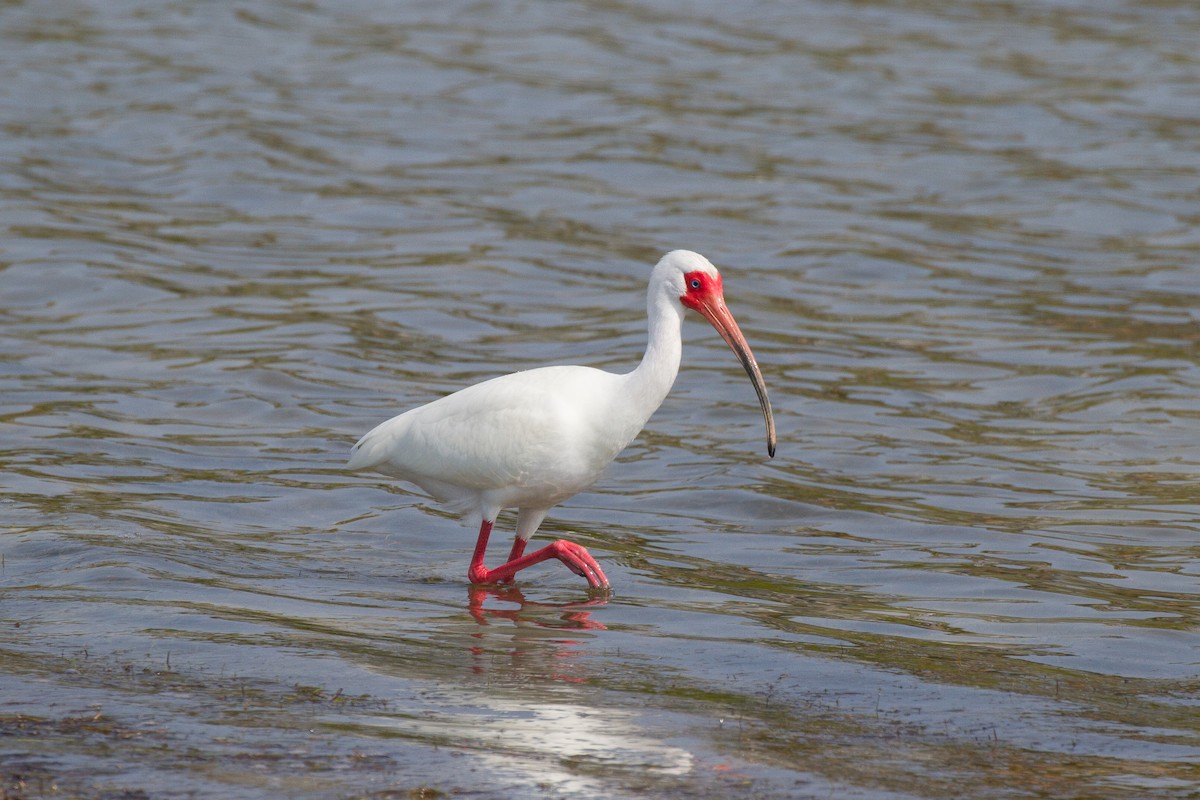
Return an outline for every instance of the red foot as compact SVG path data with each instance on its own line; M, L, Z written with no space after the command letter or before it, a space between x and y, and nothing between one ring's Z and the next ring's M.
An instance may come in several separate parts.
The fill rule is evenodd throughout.
M583 546L566 540L557 540L544 548L541 552L549 551L549 557L553 557L563 562L572 572L585 578L593 588L609 588L609 584L599 564Z
M560 560L574 573L585 578L592 588L609 588L610 584L599 564L584 547L566 540L558 540L528 555L521 555L525 544L519 540L515 543L508 562L492 570L487 569L483 562L487 541L492 525L490 521L484 520L468 575L469 580L475 584L493 584L511 580L518 571L537 563L551 559Z

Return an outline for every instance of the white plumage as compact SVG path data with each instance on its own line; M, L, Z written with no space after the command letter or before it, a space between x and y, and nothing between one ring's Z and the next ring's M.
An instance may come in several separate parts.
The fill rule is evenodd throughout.
M771 409L757 364L723 301L720 276L710 262L694 252L676 250L663 257L651 274L647 298L649 344L640 365L630 373L614 374L583 366L555 366L529 370L490 379L391 418L362 437L351 451L350 469L369 469L412 483L456 510L477 512L483 521L469 576L474 583L508 581L521 568L556 557L596 587L609 586L596 561L580 546L562 540L527 556L522 550L551 507L594 483L609 463L635 437L669 392L678 371L681 354L681 326L686 306L702 313L737 353L756 387L767 425L769 453L774 454L775 439ZM500 509L519 508L517 537L507 563L491 571L482 566L489 533Z

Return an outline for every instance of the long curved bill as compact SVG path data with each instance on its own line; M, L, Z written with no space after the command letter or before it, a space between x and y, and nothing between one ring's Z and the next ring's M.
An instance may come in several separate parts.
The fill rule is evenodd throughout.
M768 452L771 457L775 456L776 442L776 434L772 410L764 381L751 349L732 315L727 308L720 295L708 298L694 306L696 310L709 321L736 355L753 383L764 417L766 427Z

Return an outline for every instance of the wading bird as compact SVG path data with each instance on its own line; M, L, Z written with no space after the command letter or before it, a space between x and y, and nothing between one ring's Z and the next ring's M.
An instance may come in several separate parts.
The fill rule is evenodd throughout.
M708 320L733 350L753 382L766 424L768 454L774 456L776 440L772 411L763 379L751 350L724 301L720 274L706 258L691 251L675 250L663 256L651 273L647 295L648 346L639 366L627 374L615 374L584 366L552 366L514 373L482 382L401 414L377 426L354 444L348 466L353 469L371 469L413 484L456 510L477 512L483 520L467 576L473 584L509 582L519 570L550 559L558 559L597 589L610 585L597 561L580 545L561 539L526 555L523 550L552 507L591 485L620 451L631 442L666 397L678 373L682 350L681 329L686 308L695 310ZM507 562L493 569L484 567L488 539L500 510L518 508L516 537Z

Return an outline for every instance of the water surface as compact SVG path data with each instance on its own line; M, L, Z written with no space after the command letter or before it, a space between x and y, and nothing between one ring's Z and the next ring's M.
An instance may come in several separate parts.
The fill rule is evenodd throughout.
M1200 791L1197 389L1200 9L1186 2L408 3L250 0L236 5L11 2L0 10L0 434L0 773L13 796L312 797L1185 797ZM644 289L650 265L675 246L705 252L724 272L727 297L765 370L781 435L776 459L767 460L754 393L725 345L701 322L686 323L684 366L672 396L602 482L553 511L541 534L575 538L600 559L616 591L603 599L555 563L526 572L515 589L469 590L464 577L476 527L399 484L341 469L352 441L385 417L491 375L553 362L631 369L644 346Z

